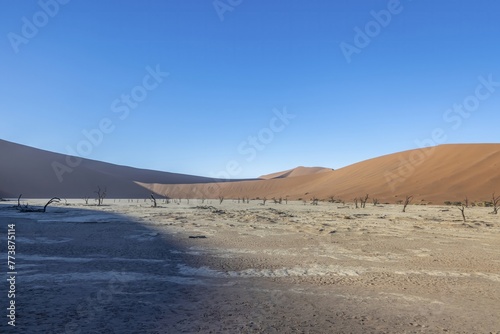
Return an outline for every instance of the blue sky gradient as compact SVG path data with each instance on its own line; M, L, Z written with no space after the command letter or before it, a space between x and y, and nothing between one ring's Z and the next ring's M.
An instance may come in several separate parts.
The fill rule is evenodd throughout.
M0 138L65 154L89 141L82 132L98 129L101 120L110 120L112 129L93 142L82 157L138 167L214 177L231 168L231 178L246 178L303 165L337 168L377 156L418 147L419 143L431 139L434 129L442 129L446 143L499 142L500 106L500 19L500 3L495 1L445 1L415 0L363 1L295 0L275 2L261 0L153 1L80 1L54 0L24 1L2 0L3 9L0 13L0 97ZM112 106L114 101L132 93L146 93L123 120ZM141 88L150 68L169 73L152 90ZM460 114L446 111L469 101L471 111ZM272 120L283 110L295 116L285 123ZM357 51L346 58L341 43L355 47ZM359 29L366 35L362 47L355 40ZM257 138L259 146L252 146L251 137ZM35 26L36 33L26 27L27 22ZM375 16L382 17L387 21L376 21ZM481 98L476 97L478 86Z

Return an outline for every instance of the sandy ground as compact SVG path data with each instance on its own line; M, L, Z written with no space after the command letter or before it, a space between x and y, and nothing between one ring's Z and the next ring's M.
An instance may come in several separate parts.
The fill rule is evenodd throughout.
M321 203L317 206L295 202L262 205L256 200L247 205L226 199L221 205L217 201L183 200L181 204L158 203L160 207L152 208L150 202L106 199L103 207L84 205L82 199L50 207L47 213L20 213L10 207L15 203L0 203L0 233L2 279L1 290L1 308L6 314L8 285L5 278L7 270L7 224L16 224L16 328L10 327L4 314L0 326L1 333L364 333L500 333L500 215L490 215L491 208L466 208L468 222L464 223L458 208L442 206L409 206L406 213L401 213L401 205L369 205L363 210L348 205ZM43 204L42 200L29 200L32 205Z

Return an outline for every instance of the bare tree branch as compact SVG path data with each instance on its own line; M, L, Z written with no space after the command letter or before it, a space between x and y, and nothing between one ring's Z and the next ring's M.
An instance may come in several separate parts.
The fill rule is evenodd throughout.
M407 206L411 201L413 198L413 196L406 196L404 203L403 209L402 212L407 212L405 211Z

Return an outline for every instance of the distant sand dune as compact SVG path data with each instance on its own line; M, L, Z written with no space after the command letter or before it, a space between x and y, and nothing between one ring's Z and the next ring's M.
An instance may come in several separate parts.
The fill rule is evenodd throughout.
M83 159L80 165L63 175L63 182L59 182L52 165L55 161L65 165L66 156L0 140L0 197L16 197L22 193L25 197L42 198L56 196L70 198L92 197L97 185L108 187L108 198L139 198L148 197L151 191L174 198L216 198L220 196L227 198L279 198L300 199L309 200L314 197L325 199L331 196L349 201L366 194L381 201L394 203L408 195L416 196L413 203L429 203L442 204L445 200L460 201L467 197L472 201L489 200L492 192L500 193L500 144L453 144L396 153L367 160L336 170L319 167L302 167L263 176L259 179L222 182L210 178L140 169Z
M159 193L177 197L188 197L192 194L201 193L211 197L221 194L228 198L248 197L255 198L289 197L291 199L301 199L309 200L314 197L325 199L331 196L349 201L366 194L381 201L394 203L408 195L414 195L414 203L424 203L431 202L441 205L445 200L460 201L467 197L472 201L489 200L492 192L500 193L500 144L453 144L396 153L360 162L340 169L293 177L276 177L271 179L192 186L156 184L140 184Z
M315 174L331 171L333 170L329 168L319 167L307 167L299 166L299 167L281 172L274 173L260 176L259 179L271 179L284 178L300 176Z

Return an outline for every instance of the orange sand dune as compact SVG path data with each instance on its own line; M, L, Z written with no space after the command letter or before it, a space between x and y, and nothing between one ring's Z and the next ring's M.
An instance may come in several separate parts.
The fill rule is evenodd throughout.
M466 197L472 201L489 200L493 191L500 195L500 144L449 144L430 148L418 149L396 153L360 162L337 170L289 178L197 185L179 185L141 184L156 192L173 197L200 197L213 198L219 195L229 198L249 197L284 198L309 200L314 197L325 200L331 196L348 201L369 194L370 198L376 198L383 202L396 202L408 195L414 196L413 203L430 202L441 205L445 200L462 201Z
M283 172L267 175L255 180L220 182L209 178L139 169L83 159L79 165L64 173L61 182L53 168L54 164L67 165L66 156L0 140L0 197L16 197L22 193L24 197L49 197L56 196L70 198L92 197L98 185L107 187L109 198L140 198L149 196L151 191L174 198L244 198L280 198L309 200L313 198L326 199L331 196L348 201L366 194L383 202L397 202L409 194L415 197L413 203L430 202L441 205L445 200L460 201L467 197L472 201L489 200L493 191L500 195L500 144L453 144L401 152L370 159L336 170L301 167Z
M321 167L306 167L300 166L293 169L288 170L280 172L264 175L260 176L259 179L269 179L284 178L300 176L315 174L316 174L324 172L332 171L332 169Z

